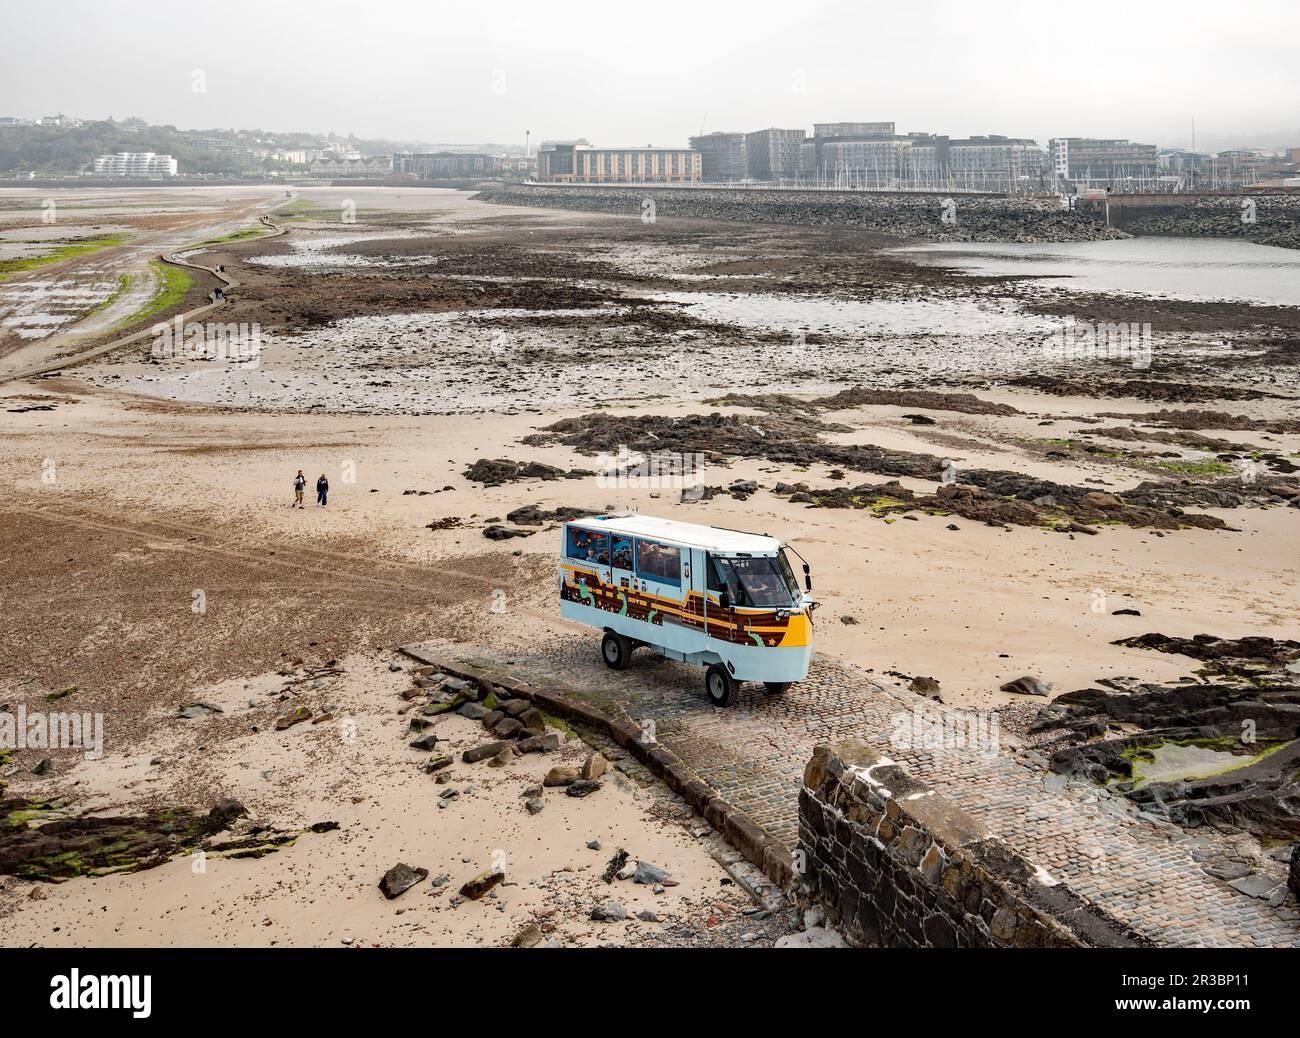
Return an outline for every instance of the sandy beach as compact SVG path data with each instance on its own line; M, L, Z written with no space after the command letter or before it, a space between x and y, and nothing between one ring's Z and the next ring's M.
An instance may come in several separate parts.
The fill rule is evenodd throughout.
M276 212L284 238L218 243L201 254L242 282L220 320L260 325L257 365L150 356L148 343L37 379L0 384L0 560L0 702L104 713L104 759L26 749L6 756L0 774L14 794L98 816L238 799L252 821L287 831L330 820L340 825L254 860L215 858L198 874L189 855L145 871L48 885L0 876L0 943L507 944L529 923L558 944L770 942L798 921L763 920L693 833L702 820L621 772L592 798L550 797L538 816L523 811L519 794L551 768L589 753L577 735L563 750L487 772L485 763L454 769L461 794L449 809L403 739L405 674L386 669L397 645L432 639L492 647L502 658L583 632L559 618L554 579L560 526L507 519L526 505L548 512L624 510L781 536L810 561L816 601L815 653L856 665L894 688L932 677L946 706L992 711L1027 702L1000 686L1030 674L1058 696L1109 678L1175 684L1196 667L1185 657L1114 644L1147 633L1300 639L1295 338L1298 307L1126 299L1123 312L1157 315L1151 367L1045 357L1037 348L1065 313L1096 314L1102 296L911 263L848 231L616 217L496 206L462 192L307 188ZM675 484L601 477L619 447L699 452L702 501ZM594 923L588 911L612 889L599 876L618 847L670 870L682 883L657 896L616 881L631 922ZM341 703L335 721L273 730L284 679L329 658L342 663L312 704ZM588 475L482 484L466 473L484 458L534 462ZM511 863L496 897L450 909L449 899L503 847ZM376 884L398 860L451 878L386 902ZM330 479L329 507L292 508L292 478ZM456 750L472 744L474 723L456 716L441 722ZM224 705L219 717L179 720L177 708L200 701ZM23 360L67 349L61 339L23 341ZM356 740L340 749L338 716L355 717ZM951 485L976 487L973 497L930 499ZM522 535L494 542L483 531L505 523ZM357 223L340 223L340 205L355 194ZM998 494L1011 478L1040 493ZM859 403L854 387L888 394Z

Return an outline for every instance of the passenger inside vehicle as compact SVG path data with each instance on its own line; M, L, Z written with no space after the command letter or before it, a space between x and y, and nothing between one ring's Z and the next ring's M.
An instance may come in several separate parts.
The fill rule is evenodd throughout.
M648 579L679 585L681 580L681 566L680 549L652 541L640 540L637 544L636 564L638 576Z
M594 532L571 526L569 533L569 545L567 555L572 558L604 565L609 564L609 538L607 534Z

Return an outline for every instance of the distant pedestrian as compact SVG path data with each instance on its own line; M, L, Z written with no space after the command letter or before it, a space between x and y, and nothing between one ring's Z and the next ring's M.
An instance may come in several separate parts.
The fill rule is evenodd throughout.
M318 504L326 507L329 488L329 483L324 473L319 478L316 485Z
M294 505L299 508L304 508L304 496L306 480L303 470L298 470L297 474L293 482L295 498Z

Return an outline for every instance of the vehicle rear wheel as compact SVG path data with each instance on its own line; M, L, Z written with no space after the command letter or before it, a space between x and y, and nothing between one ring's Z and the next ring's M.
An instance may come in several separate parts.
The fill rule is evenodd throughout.
M730 675L723 664L714 664L707 667L705 679L706 692L711 702L718 707L724 707L729 703L734 686Z
M630 640L614 632L607 632L602 641L602 656L606 665L612 669L619 670L626 669L630 663L632 648Z
M768 692L776 694L784 693L791 686L792 682L765 682L765 687Z

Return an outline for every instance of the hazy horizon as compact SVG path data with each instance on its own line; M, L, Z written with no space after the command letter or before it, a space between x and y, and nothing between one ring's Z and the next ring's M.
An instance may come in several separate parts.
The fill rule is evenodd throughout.
M77 33L51 32L48 20L0 15L9 52L0 71L0 115L134 116L184 129L226 127L466 144L582 137L603 145L681 145L698 132L865 120L894 120L899 131L1026 136L1116 136L1174 147L1190 147L1194 119L1197 148L1299 146L1300 8L1282 0L1243 0L1228 17L1206 4L1170 13L1104 0L1064 12L1017 0L971 5L943 0L918 0L906 10L878 13L845 3L691 5L671 0L643 10L617 9L579 0L560 10L510 0L484 10L464 1L422 4L380 0L362 9L334 0L313 3L310 12L237 0L214 10L179 8L150 0L136 3L71 1L62 7Z

